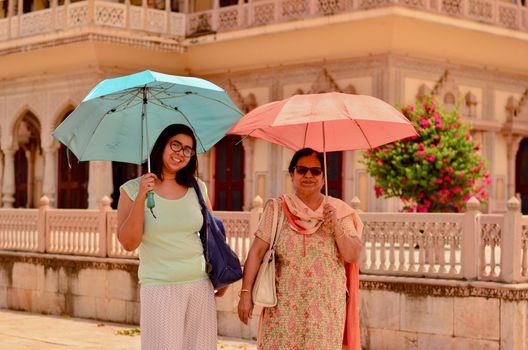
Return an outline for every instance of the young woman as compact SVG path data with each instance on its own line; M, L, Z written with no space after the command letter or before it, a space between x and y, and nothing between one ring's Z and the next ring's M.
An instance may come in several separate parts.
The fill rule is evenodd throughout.
M126 250L134 250L139 247L139 274L141 309L141 341L143 350L156 349L179 350L217 350L217 341L216 307L214 299L215 293L206 272L202 246L198 234L203 222L197 195L193 187L197 180L209 208L211 207L204 183L196 178L197 167L196 140L192 130L185 125L175 124L167 127L157 139L151 152L151 173L129 181L121 186L118 207L118 239ZM146 206L147 192L154 191L155 205L152 213Z

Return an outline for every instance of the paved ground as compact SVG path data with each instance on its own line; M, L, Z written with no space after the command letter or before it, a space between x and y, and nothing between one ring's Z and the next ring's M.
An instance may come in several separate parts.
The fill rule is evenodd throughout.
M0 349L5 350L64 350L68 349L81 350L140 350L140 337L136 334L137 330L134 326L95 321L91 320L58 316L50 316L0 309ZM220 338L218 342L218 349L227 350L256 350L254 342L237 339Z

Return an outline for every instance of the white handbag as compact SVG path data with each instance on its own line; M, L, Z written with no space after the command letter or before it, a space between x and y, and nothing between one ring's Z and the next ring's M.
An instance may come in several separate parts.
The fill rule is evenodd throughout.
M273 202L273 216L269 250L265 253L253 286L252 293L253 304L265 307L274 307L277 303L275 280L275 244L277 240L278 232L283 220L284 214L279 202L277 199L271 199Z

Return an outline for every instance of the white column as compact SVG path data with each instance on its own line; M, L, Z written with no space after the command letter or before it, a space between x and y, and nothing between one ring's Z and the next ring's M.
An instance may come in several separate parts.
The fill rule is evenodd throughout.
M88 208L93 209L98 208L101 200L105 196L111 197L113 190L112 163L109 161L90 161L89 170L88 195Z
M247 211L252 208L252 200L255 195L253 183L254 183L254 149L255 139L251 137L245 137L242 141L242 145L244 148L244 180L244 201L243 210Z
M507 172L508 170L507 177L508 181L507 182L507 197L510 198L515 196L515 188L516 160L516 155L520 145L522 138L519 136L508 135L507 140L507 163L508 167Z
M20 35L21 29L20 31L21 25L21 16L23 13L23 0L18 0L17 16L18 16L16 32L16 36L20 36Z
M27 183L26 202L26 207L28 208L32 208L33 206L33 197L34 185L33 187L34 179L34 161L32 155L31 149L25 149L25 155L27 164L26 185Z
M52 30L56 30L57 26L57 11L56 11L58 4L58 0L51 0L50 9L51 7L52 25Z
M57 164L56 160L57 154L57 147L49 147L44 149L43 148L44 160L44 165L43 188L43 193L49 200L49 205L54 207L57 199Z
M0 153L0 208L2 205L2 193L3 193L2 189L4 170L4 157L3 153Z
M15 149L3 149L4 155L4 162L5 160L4 168L4 172L2 188L3 195L2 199L4 208L13 208L15 189L15 176L14 161Z
M14 13L14 1L17 1L15 0L7 0L8 2L8 10L7 14L8 22L8 31L7 35L10 39L12 34L12 30L11 25L12 27L11 21L12 21L11 19Z

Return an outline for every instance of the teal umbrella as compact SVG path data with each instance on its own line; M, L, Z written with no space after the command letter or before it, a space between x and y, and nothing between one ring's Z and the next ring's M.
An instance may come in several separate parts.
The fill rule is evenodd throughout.
M80 161L97 160L105 160L141 164L146 161L150 173L150 160L149 155L155 141L163 130L170 124L185 124L193 130L197 140L197 152L205 152L226 135L226 131L243 115L223 89L208 81L198 78L167 75L147 70L136 74L105 80L96 85L74 111L52 132L53 136L65 145L75 154Z

